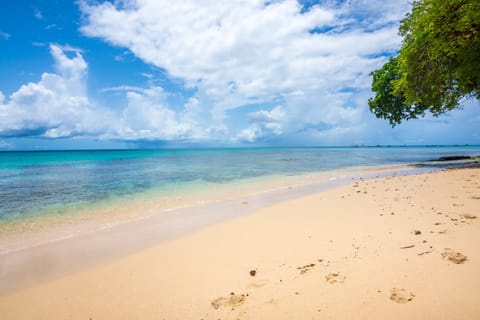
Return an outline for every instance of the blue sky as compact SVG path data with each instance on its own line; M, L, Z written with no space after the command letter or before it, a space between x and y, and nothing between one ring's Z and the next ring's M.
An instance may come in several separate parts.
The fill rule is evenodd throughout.
M368 110L367 100L371 95L369 73L379 67L399 48L401 40L397 34L399 20L410 10L409 0L371 1L364 0L340 1L250 0L240 1L186 0L181 2L162 0L86 1L1 1L0 10L0 150L31 149L250 146L294 146L440 144L480 144L480 124L479 101L466 101L464 108L437 118L429 116L391 128L386 121L376 119Z

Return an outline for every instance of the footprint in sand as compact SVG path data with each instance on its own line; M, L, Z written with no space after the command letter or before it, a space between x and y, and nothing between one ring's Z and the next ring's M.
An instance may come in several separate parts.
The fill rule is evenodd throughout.
M466 213L466 214L461 215L466 219L472 219L472 220L477 218L477 216L475 215Z
M397 303L404 304L409 302L412 301L415 296L412 292L408 292L406 289L398 288L392 288L391 290L391 294L390 299L395 302Z
M345 280L347 278L339 273L331 273L327 275L326 274L325 278L327 282L331 284L338 283L343 283Z
M443 253L441 254L442 258L450 261L453 263L458 264L462 264L467 260L467 256L466 256L461 253L457 252L452 249L448 248L445 248Z
M248 295L243 294L239 295L232 292L228 298L223 296L216 299L211 302L211 304L214 309L218 309L221 307L227 307L231 308L240 306L241 305L245 302Z

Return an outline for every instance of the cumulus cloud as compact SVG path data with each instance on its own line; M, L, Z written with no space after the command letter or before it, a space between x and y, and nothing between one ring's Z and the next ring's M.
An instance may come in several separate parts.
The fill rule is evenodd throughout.
M256 0L224 2L213 1L186 1L174 5L169 1L143 0L139 1L123 1L117 6L109 2L90 6L83 2L81 7L88 20L81 30L87 35L101 38L115 45L128 48L137 56L147 62L167 70L171 76L181 78L190 86L198 87L217 103L229 109L248 103L268 100L304 88L325 88L327 80L331 87L340 86L361 75L366 76L379 61L368 57L398 48L397 26L386 24L374 31L357 28L325 33L314 32L324 27L338 28L351 20L351 16L346 16L347 8L315 5L305 12L297 1L264 2Z
M85 77L87 65L80 53L72 48L64 48L51 44L50 49L58 74L46 73L42 74L40 81L36 83L29 83L20 87L17 91L11 94L7 99L3 98L0 104L0 135L5 136L26 136L35 135L54 138L59 137L66 137L85 132L97 132L100 126L91 120L99 117L97 110L90 107L90 103L85 91ZM65 51L73 51L74 57L68 58Z
M184 112L175 112L169 108L164 90L159 86L146 89L134 91L128 91L126 95L128 103L126 108L123 109L119 118L118 124L110 134L105 135L106 138L114 138L128 140L165 140L169 141L174 140L200 140L206 137L201 130L196 118L190 116L192 112L188 103Z
M278 101L284 105L285 118L295 118L295 122L284 120L281 126L256 122L250 118L250 125L238 135L240 140L253 141L268 134L277 135L297 130L298 123L319 129L341 124L333 114L350 124L357 119L358 112L352 112L351 108L366 108L366 100L357 105L340 91L345 88L369 92L370 82L369 73L385 61L384 54L393 52L399 47L398 22L409 9L408 1L327 1L307 7L294 0L274 1L249 0L224 2L209 0L198 1L188 0L173 4L166 0L128 0L116 3L107 2L91 4L82 1L80 6L86 20L81 29L85 35L100 38L114 45L127 48L135 55L144 61L166 70L171 77L183 79L186 86L196 88L200 97L211 106L215 120L225 120L229 110L253 103L260 104ZM313 118L300 120L296 113L314 113ZM302 104L296 103L292 97L302 95ZM310 123L311 119L318 119L316 123Z
M269 111L265 110L256 111L249 114L250 125L239 133L236 138L240 141L251 142L257 141L265 137L278 136L283 133L283 128L286 122L285 116L285 112L281 106L277 106Z
M32 136L48 138L62 138L76 136L91 136L104 139L139 140L198 140L205 139L213 128L208 126L202 126L197 122L202 118L201 114L202 108L198 100L191 98L182 110L175 112L169 106L166 99L167 95L161 87L155 86L147 88L124 86L103 89L102 92L118 91L125 95L127 103L125 107L116 109L96 105L88 96L86 88L86 78L88 66L79 49L67 46L52 44L49 49L54 61L56 73L43 73L39 82L25 84L7 98L0 91L0 137L21 137Z

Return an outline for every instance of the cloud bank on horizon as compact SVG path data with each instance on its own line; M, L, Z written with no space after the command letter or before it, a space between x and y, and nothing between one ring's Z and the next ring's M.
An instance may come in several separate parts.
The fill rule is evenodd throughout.
M401 40L397 34L399 22L410 9L409 1L326 1L302 3L293 0L275 1L251 0L221 2L210 0L173 2L165 0L127 0L111 2L78 2L83 18L78 32L85 36L125 49L146 64L165 72L167 78L181 83L186 92L172 92L150 80L146 86L119 85L115 87L98 89L101 93L118 92L122 94L123 104L110 105L96 101L87 90L89 77L88 65L81 48L52 43L49 47L56 71L43 73L39 81L25 84L7 97L0 91L0 138L19 137L61 138L84 137L105 140L150 141L231 144L249 143L295 145L405 144L439 143L467 139L466 143L479 142L480 138L472 129L480 123L480 117L473 110L478 107L478 101L468 103L465 109L442 118L428 118L392 129L383 121L375 119L368 111L367 100L371 94L369 73L379 67L399 48ZM182 105L171 105L168 98L174 94L186 95ZM441 134L449 131L453 134L446 139ZM458 123L470 124L459 130Z

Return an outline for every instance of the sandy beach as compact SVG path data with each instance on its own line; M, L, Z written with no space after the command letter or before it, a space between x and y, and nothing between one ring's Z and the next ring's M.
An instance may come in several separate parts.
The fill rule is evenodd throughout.
M173 239L169 239L123 256L116 256L93 266L33 283L27 287L5 292L0 295L0 313L2 319L474 319L480 318L480 182L480 168L447 170L433 173L364 180L298 199L278 203L242 216L221 221ZM256 206L251 202L244 202L243 207Z

